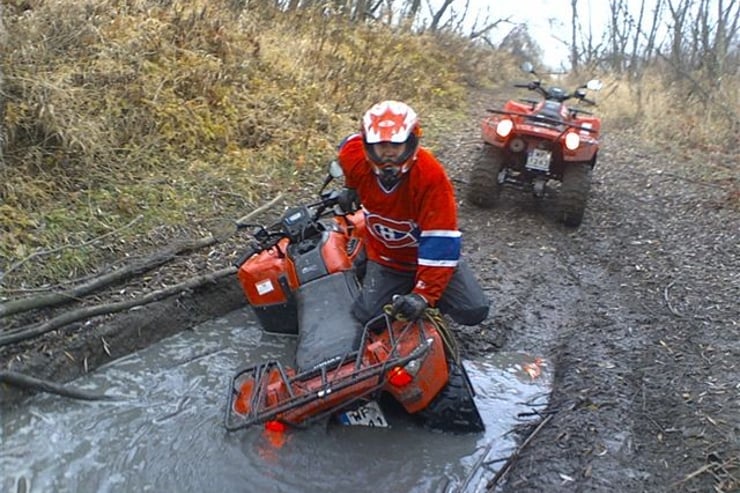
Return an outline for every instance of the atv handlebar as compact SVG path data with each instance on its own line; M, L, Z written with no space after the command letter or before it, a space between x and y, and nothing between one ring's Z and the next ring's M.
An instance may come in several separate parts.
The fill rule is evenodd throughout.
M332 208L334 214L340 214L335 207L338 203L339 192L334 190L321 193L320 200L304 205L288 208L281 216L279 220L269 225L253 224L237 224L237 230L242 230L248 228L253 228L251 233L252 241L244 253L232 264L238 268L251 257L256 254L274 247L282 238L288 238L293 242L299 242L306 238L313 236L323 230L323 226L319 224L319 219L324 216L327 210Z
M537 92L539 94L546 100L555 101L562 103L571 99L576 99L581 102L596 106L596 102L585 97L585 91L588 87L588 84L580 86L571 92L569 92L557 86L552 86L548 87L544 86L540 80L534 80L527 83L516 83L512 85L517 88L522 88Z
M593 106L597 106L597 103L593 100L589 99L585 97L583 97L579 99L583 102Z

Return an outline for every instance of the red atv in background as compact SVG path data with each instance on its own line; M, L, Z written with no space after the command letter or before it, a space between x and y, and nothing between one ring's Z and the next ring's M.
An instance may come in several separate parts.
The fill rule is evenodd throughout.
M362 326L351 313L351 306L361 287L356 265L364 254L365 221L363 210L345 214L337 205L338 192L322 192L317 202L290 208L271 226L253 225L252 245L237 263L238 279L249 302L266 332L298 336L295 360L289 364L273 361L248 366L236 372L229 385L225 424L228 431L263 423L270 429L301 426L325 418L349 425L390 426L383 409L384 403L400 407L428 427L445 431L480 432L484 426L474 401L474 391L460 359L454 337L439 313L432 309L416 322L409 322L382 315ZM338 164L334 163L322 189L342 173Z
M600 90L602 83L594 78L570 92L556 86L546 86L535 73L531 63L525 62L520 68L538 78L528 83L513 85L538 93L542 99L509 100L501 109L487 109L492 115L484 119L481 124L484 145L479 158L474 162L469 182L468 197L473 204L489 209L497 203L502 185L532 192L536 198L543 198L551 185L559 183L558 204L558 216L567 226L578 227L582 222L591 184L591 175L597 159L601 123L599 118L586 111L565 103L570 100L595 106L595 101L586 98L587 90Z

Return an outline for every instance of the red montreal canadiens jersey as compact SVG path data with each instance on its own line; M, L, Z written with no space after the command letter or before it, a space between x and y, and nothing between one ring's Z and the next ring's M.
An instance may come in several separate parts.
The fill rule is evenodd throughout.
M366 243L368 259L392 268L417 272L413 292L421 294L433 307L441 296L453 274L460 256L461 236L457 226L457 211L453 188L442 166L431 153L421 147L417 154L417 160L399 184L390 191L384 190L366 159L361 135L357 134L350 137L340 146L338 158L345 174L345 185L357 191L365 211L368 235Z

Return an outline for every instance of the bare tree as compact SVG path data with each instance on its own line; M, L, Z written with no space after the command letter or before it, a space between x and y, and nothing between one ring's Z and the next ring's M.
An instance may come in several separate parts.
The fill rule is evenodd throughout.
M574 72L578 72L578 50L577 35L579 22L578 17L577 0L571 0L571 40L570 59L571 67Z
M645 34L646 42L643 58L646 61L651 59L656 48L656 43L658 28L662 14L663 0L657 0L653 11L653 15L650 27L646 35ZM637 53L637 40L638 36L635 36L634 53ZM638 25L638 30L641 30L641 25Z
M667 4L672 20L672 47L669 55L672 66L680 68L684 67L682 56L684 52L683 48L684 44L685 26L688 14L688 10L692 0L668 0Z
M405 16L407 19L412 21L416 18L420 11L421 7L421 0L410 0Z
M725 71L725 67L731 46L731 41L738 35L738 5L737 0L731 0L726 4L721 0L717 1L716 21L712 22L709 1L704 0L700 3L699 10L698 34L700 45L700 54L707 72L707 76L714 82L718 84Z
M506 35L497 48L510 52L519 62L528 61L533 62L537 66L541 65L543 61L543 55L542 50L539 46L533 39L530 34L526 24L519 24Z
M4 152L6 139L5 136L5 113L6 103L4 87L3 68L3 60L0 58L0 170L5 169ZM3 47L0 53L6 53L5 47L6 35L3 21L4 9L3 5L0 3L0 47Z
M620 73L623 68L623 62L627 41L629 26L623 11L624 7L623 0L610 0L609 5L610 9L609 32L609 38L611 49L609 54L610 66L611 70Z
M444 0L442 6L433 14L432 19L430 25L430 30L435 31L440 30L442 20L447 10L450 6L454 0Z

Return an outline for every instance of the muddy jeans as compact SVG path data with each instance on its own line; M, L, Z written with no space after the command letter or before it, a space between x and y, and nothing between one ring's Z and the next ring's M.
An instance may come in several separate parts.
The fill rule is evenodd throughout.
M356 318L364 323L382 313L383 306L391 302L393 294L408 294L413 288L415 276L414 272L399 271L381 265L372 261L367 261L364 274L363 285L359 296L353 304L352 311ZM461 259L457 268L437 305L441 312L447 314L456 322L463 325L476 325L487 317L491 303L475 278L470 267Z

